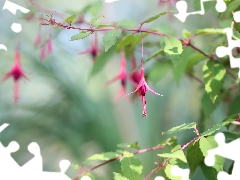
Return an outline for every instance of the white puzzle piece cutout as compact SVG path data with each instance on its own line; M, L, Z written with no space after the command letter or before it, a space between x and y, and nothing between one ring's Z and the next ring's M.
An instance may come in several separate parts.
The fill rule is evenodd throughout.
M155 180L165 180L165 178L161 176L158 176L153 179Z
M193 12L189 12L188 14L187 10L188 6L186 1L181 0L176 3L176 9L178 10L178 14L174 14L174 16L180 20L181 22L185 22L186 18L190 15L193 15L198 14L203 15L205 12L204 5L203 3L208 1L212 1L210 0L200 0L201 10L199 11ZM224 12L226 9L226 5L224 1L225 0L217 0L216 6L215 7L218 12Z
M213 166L215 163L215 155L218 155L234 161L234 166L231 175L223 171L220 171L217 176L217 179L220 180L238 180L240 176L240 170L239 172L240 166L240 158L239 154L240 150L240 138L228 143L225 143L225 137L223 133L217 133L214 138L217 143L218 143L218 147L210 150L208 150L208 155L206 156L204 161L207 166Z
M231 28L226 28L222 31L226 33L228 42L228 47L220 46L216 48L216 55L221 58L227 55L229 56L230 62L230 67L233 68L240 68L240 58L234 58L232 54L232 52L233 48L238 47L240 47L240 40L233 40L232 38L233 32ZM240 79L240 72L239 70L238 76Z
M34 157L22 166L21 166L12 158L11 153L18 151L20 147L18 143L14 141L11 141L7 147L4 147L0 141L0 180L14 180L19 179L30 180L34 179L35 180L72 180L65 174L70 165L70 163L68 160L64 160L60 161L59 166L61 171L59 172L44 172L43 169L43 165L41 153L39 145L35 142L30 143L28 146L28 150L32 155L33 153ZM2 125L0 127L0 133L10 125L6 123Z
M177 166L177 165L173 165L175 166L172 166L171 170L171 174L174 176L181 176L182 178L182 180L188 180L189 179L189 175L190 171L189 169L182 169Z

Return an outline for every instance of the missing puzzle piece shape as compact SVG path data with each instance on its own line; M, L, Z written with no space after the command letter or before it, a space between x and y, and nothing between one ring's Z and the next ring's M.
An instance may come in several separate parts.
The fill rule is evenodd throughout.
M189 169L182 169L177 166L177 165L173 165L175 166L172 166L171 170L171 174L174 176L181 176L182 178L182 180L188 180L189 179L189 175L190 171Z
M185 22L186 18L190 15L200 14L201 15L205 14L204 4L202 3L207 2L212 0L200 0L201 9L200 11L192 12L188 13L187 10L188 6L186 1L181 0L176 3L176 9L178 10L178 14L174 14L174 16L180 20L181 22ZM226 9L226 5L224 1L225 0L217 0L216 6L215 7L218 12L224 12Z
M216 51L216 55L220 58L224 57L224 56L228 55L230 60L230 67L233 68L240 68L240 58L234 58L232 54L232 52L233 48L238 47L240 47L240 40L233 40L232 38L233 34L233 30L230 28L226 28L222 31L226 33L228 42L228 47L221 46L217 47ZM240 72L239 70L238 76L240 79Z
M218 147L210 150L208 150L208 154L205 158L204 161L207 166L213 166L215 163L215 155L221 156L234 161L234 166L231 175L223 171L220 171L217 176L217 179L220 180L227 180L225 179L231 180L235 180L239 179L240 175L240 170L239 172L240 166L240 158L239 154L240 146L240 138L228 143L225 143L225 137L223 133L217 133L214 138L217 143L218 143Z

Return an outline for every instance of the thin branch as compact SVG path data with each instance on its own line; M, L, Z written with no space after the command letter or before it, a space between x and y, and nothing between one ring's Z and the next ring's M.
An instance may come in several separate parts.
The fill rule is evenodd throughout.
M93 168L88 169L84 171L80 170L83 168L84 164L82 164L79 170L79 174L77 175L73 178L72 179L72 180L76 180L80 175L85 174L94 170L104 165L114 161L119 160L125 157L123 156L125 155L121 155L117 157L104 162L98 165L93 167ZM163 146L155 146L157 147L148 148L136 151L131 154L135 154L134 155L140 154L151 151L160 150L158 149L162 149L165 147Z
M149 179L155 172L162 168L164 168L164 167L169 160L171 160L171 158L167 158L164 162L160 164L147 175L144 179L145 180ZM189 142L181 147L179 150L183 150L188 147L188 146L200 138L198 137L196 137Z

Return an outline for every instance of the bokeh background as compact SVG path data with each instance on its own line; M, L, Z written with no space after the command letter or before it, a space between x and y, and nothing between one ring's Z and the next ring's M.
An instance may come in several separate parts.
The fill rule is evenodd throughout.
M15 16L5 9L0 14L0 42L8 47L8 51L0 50L0 78L9 71L13 64L17 34L11 31L10 27L13 22L21 22L23 29L21 36L21 62L29 80L20 80L20 100L18 104L14 104L13 97L13 80L9 79L0 84L0 124L7 122L11 125L0 134L0 139L4 147L14 140L20 144L20 150L12 155L21 166L33 157L28 151L27 146L34 141L40 145L43 159L43 170L48 171L59 171L58 162L63 159L68 159L73 164L81 164L86 158L94 154L117 150L117 144L138 142L141 148L153 147L168 137L161 133L175 126L190 122L200 122L201 117L201 100L204 90L201 84L185 75L177 84L170 69L164 76L151 77L148 82L151 88L165 96L159 97L147 92L147 106L148 118L141 118L141 100L137 99L130 103L124 98L119 99L116 103L112 102L121 84L117 82L103 89L103 84L119 73L119 54L114 55L101 72L90 78L92 64L91 57L87 55L81 55L77 53L90 48L93 35L78 41L69 41L71 37L76 34L77 30L67 30L39 25L40 21L26 21L20 11ZM160 3L156 0L121 0L113 3L106 3L99 1L100 6L90 11L94 14L104 14L105 18L101 20L105 23L128 18L138 22L168 9L175 9L175 2ZM144 25L144 29L154 25L166 33L181 37L183 28L194 33L198 29L210 27L219 28L223 26L218 20L214 8L209 10L202 16L190 16L184 24L173 16L165 16L149 24ZM63 20L69 16L75 14L96 1L92 0L62 0L54 1L40 0L39 5L51 10L54 15ZM53 45L53 53L47 56L44 61L40 62L40 49L34 47L34 41L40 31L46 39L49 31L52 31ZM144 167L143 172L145 176L156 167L157 155L161 150L137 155ZM204 130L225 118L227 114L227 108L221 103L209 118L200 125ZM119 162L113 162L92 172L97 179L112 179L112 171L119 172ZM217 41L215 35L211 36L202 36L195 39L194 44L205 52L212 49L212 44ZM194 137L192 130L178 134L178 142L182 144L186 143ZM195 74L202 80L202 69L203 63L199 63L195 68ZM27 8L33 8L28 1L11 0L15 3ZM146 64L147 75L158 59L153 59ZM160 42L160 37L149 35L145 41ZM102 39L103 33L98 33L99 47L104 52ZM204 179L199 168L192 179ZM70 167L67 172L70 178L76 175L77 171ZM146 49L145 57L152 53L153 49ZM140 48L135 54L140 64ZM51 15L51 12L47 13L42 10L36 10L36 14L42 13ZM194 10L193 4L189 1L189 11ZM92 167L98 163L90 163L86 167ZM129 83L127 93L133 90ZM86 17L90 19L93 15L89 12ZM0 0L0 7L3 7L4 1ZM57 16L55 12L60 12L62 16ZM128 58L128 70L130 70L130 63Z

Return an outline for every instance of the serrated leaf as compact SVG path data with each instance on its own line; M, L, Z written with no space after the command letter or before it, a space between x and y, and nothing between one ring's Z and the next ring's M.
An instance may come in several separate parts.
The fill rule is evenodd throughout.
M121 163L121 168L124 176L129 179L132 180L142 180L142 172L143 166L141 165L141 161L134 156L133 155L131 156L122 158L120 161Z
M114 47L111 48L106 52L101 53L100 55L96 57L96 60L94 64L93 65L90 76L92 77L93 76L100 72L104 67L105 65L112 56L114 55L115 51Z
M161 157L174 158L178 159L186 163L187 163L186 157L185 156L182 150L178 150L172 153L156 154Z
M206 157L208 153L207 152L208 150L213 149L217 147L218 147L218 145L216 141L215 141L213 136L208 136L210 137L201 137L199 142L200 148L202 152L204 157ZM225 162L225 158L219 156L215 156L215 163L213 167L214 167L214 168L217 172L222 171L223 171L224 164Z
M235 132L221 132L224 134L225 138L225 140L227 143L237 139L240 138L240 134Z
M177 138L175 135L174 137L166 139L167 140L162 141L159 145L164 145L162 146L175 144L177 143Z
M184 48L182 53L180 59L179 59L177 64L176 67L173 67L173 71L174 77L177 83L178 82L179 82L185 72L188 62L189 58L190 55L191 57L192 48L188 47Z
M73 15L69 17L65 20L69 25L71 25L73 21L76 17L76 15Z
M112 27L114 25L110 23L108 24L101 24L96 27L96 29L104 28L107 27Z
M202 34L225 34L227 33L223 32L223 29L217 29L211 28L207 28L205 29L200 29L196 31L196 34L199 34L197 35Z
M86 38L88 36L92 33L88 31L81 31L81 32L73 36L72 36L70 41L72 41Z
M190 170L190 174L193 175L196 169L204 159L204 157L199 147L199 141L195 141L195 142L189 145L187 149L187 159L189 166Z
M153 58L157 57L159 55L164 53L163 49L159 49L152 54L146 59L145 58L145 62L146 62L152 59Z
M159 14L149 18L139 24L143 25L143 24L151 22L159 18L160 17L165 15L169 13L173 13L175 11L171 11L167 12L162 12Z
M95 154L86 159L83 163L84 164L86 164L92 161L98 161L102 160L100 161L105 161L115 158L119 156L119 154L114 152L108 152L100 154Z
M93 17L90 22L91 25L93 25L98 19L103 18L104 18L104 15L99 15L94 17Z
M157 61L153 66L151 70L148 75L147 74L149 80L154 84L157 84L161 78L163 78L167 73L171 67L170 61Z
M207 180L217 180L217 174L218 174L216 170L212 167L206 166L204 162L204 161L200 163L200 166L203 173Z
M135 21L128 19L124 19L122 20L117 23L117 27L126 28L135 28L137 24Z
M129 179L125 177L118 173L113 172L114 176L114 180L129 180Z
M191 32L190 32L185 29L182 31L183 38L184 37L186 39L187 39L191 36Z
M172 36L166 36L162 37L161 41L161 45L163 49L166 54L167 57L170 58L174 65L176 66L183 50L182 44L181 41L179 41L176 37Z
M228 130L230 124L238 118L239 118L239 115L238 114L234 114L224 119L222 123L222 126L226 126Z
M117 47L117 51L120 51L123 47L128 45L132 43L136 38L134 35L130 34L126 36L118 42Z
M222 128L222 124L217 124L215 125L211 128L201 134L201 136L209 136L216 132L217 131Z
M164 132L161 134L167 135L177 133L184 131L188 129L191 129L196 126L196 122L191 122L193 123L186 123L185 125L185 123L179 126L174 127L167 131L168 132Z
M210 98L208 93L205 91L202 98L201 103L202 101L202 108L205 115L205 116L209 117L219 104L221 101L220 102L220 97L217 97L217 98L214 104L212 102Z
M205 65L203 67L203 77L205 85L205 90L209 95L213 103L214 103L223 85L224 81L224 79L226 72L225 68L218 62L214 61L207 61Z
M116 44L117 40L121 34L122 30L120 29L113 29L115 30L111 30L106 33L103 38L103 40L105 47L105 52L109 50L108 49L112 46Z

